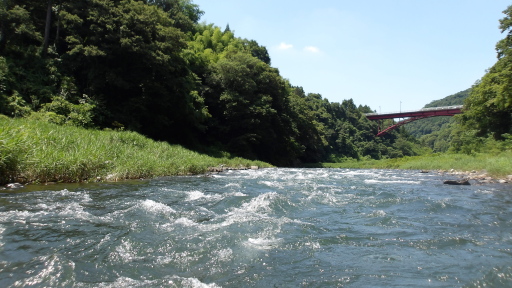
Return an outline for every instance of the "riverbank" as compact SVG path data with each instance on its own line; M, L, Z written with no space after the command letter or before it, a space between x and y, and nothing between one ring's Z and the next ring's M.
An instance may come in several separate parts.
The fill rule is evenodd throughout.
M163 176L188 175L221 172L218 170L260 168L273 167L270 164L231 156L227 153L220 153L221 157L214 157L192 151L178 145L171 145L165 142L154 141L134 132L124 131L103 131L64 126L28 119L12 119L0 116L0 185L16 182L21 183L39 183L117 181L127 179L153 178ZM481 182L512 182L512 151L506 150L492 153L477 153L472 155L458 154L437 154L381 160L347 161L340 163L316 163L314 167L369 169L399 169L436 171L440 173L450 173L458 177L467 178Z
M128 131L101 131L68 126L61 126L49 123L27 119L12 119L5 117L0 117L0 184L16 182L21 183L41 183L111 181L130 179L151 178L164 176L186 175L207 173L209 167L234 167L241 168L255 166L265 168L273 165L259 161L253 161L237 157L233 157L227 153L220 153L222 157L214 157L187 149L179 145L172 145L165 142L154 141L137 133Z
M363 161L352 160L340 163L321 163L320 167L333 168L374 169L401 169L410 170L433 171L450 174L462 178L466 178L483 183L497 182L506 183L512 182L512 151L506 150L493 153L476 153L472 155L460 154L451 154L447 153L398 158L394 159L372 160L361 160Z

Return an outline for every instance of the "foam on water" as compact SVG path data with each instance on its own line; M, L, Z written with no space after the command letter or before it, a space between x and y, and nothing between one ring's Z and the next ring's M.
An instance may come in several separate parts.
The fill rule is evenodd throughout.
M250 247L258 249L267 250L277 248L282 240L283 239L268 239L260 238L252 239L254 238L249 238L246 242L245 246L246 245Z
M198 225L197 224L197 223L187 218L185 218L183 217L178 219L173 223L176 224L189 227Z
M233 250L230 248L224 248L226 249L217 250L212 253L216 256L214 258L218 261L225 262L231 260L233 256Z
M426 175L412 171L329 169L262 169L242 171L230 171L210 177L173 177L135 184L81 186L77 188L25 193L0 193L0 283L0 287L230 287L482 287L509 287L512 283L510 257L512 253L512 196L507 186L485 186L449 187L442 185L443 175Z
M64 197L69 199L73 199L74 201L85 202L89 202L92 200L89 195L88 193L70 191L67 189L57 191L53 192L55 197ZM40 199L43 200L44 202L44 199Z
M346 202L341 199L340 199L335 195L331 193L326 192L322 192L314 191L316 192L308 193L307 198L305 198L305 202L307 203L316 202L324 204L333 206L344 205Z
M377 210L373 211L373 212L369 214L369 217L382 217L386 216L386 212L382 210Z
M275 192L270 192L272 193L266 193L258 196L252 199L248 202L243 204L241 208L240 209L249 213L254 212L252 213L263 212L270 213L272 210L270 206L273 201L280 196Z
M161 214L168 215L176 213L176 211L170 207L162 203L161 203L148 199L145 200L140 202L136 205L136 207L141 209L145 212L149 214Z
M383 170L342 170L338 172L338 175L343 176L365 176L365 178L377 177L384 174Z
M120 245L116 247L115 251L115 255L111 255L114 259L118 259L122 262L125 263L132 262L132 261L144 259L144 257L138 256L136 255L136 251L137 250L132 247L132 243L128 240L123 240Z
M240 183L229 183L224 186L226 188L232 188L230 187L235 188L241 188L241 187Z
M421 181L417 181L399 180L380 180L370 179L368 180L364 180L365 183L370 184L421 184Z
M282 188L284 187L284 183L276 181L259 181L259 183L265 185L269 187L278 188Z
M199 191L191 191L187 193L188 195L187 200L190 201L196 200L201 198L205 198L212 197L211 195L205 195L203 192Z
M189 288L218 288L222 287L214 283L208 284L202 282L196 278L188 278L176 277L176 276L171 278L171 282L168 284L176 284L180 286L180 287Z
M39 222L45 222L51 219L62 221L66 219L73 219L87 221L97 218L84 210L84 204L92 200L88 197L83 195L85 193L71 193L67 191L58 191L54 197L58 197L64 195L70 195L77 196L76 199L67 200L50 203L34 203L30 210L18 211L19 210L12 211L0 212L0 222L7 222L11 221L24 224L29 223L32 225L45 224Z
M214 283L208 284L202 282L196 278L187 278L175 276L171 276L161 280L138 280L127 277L121 277L117 278L115 282L111 283L102 283L97 287L104 288L133 287L165 287L176 288L180 287L185 288L217 288L221 287Z

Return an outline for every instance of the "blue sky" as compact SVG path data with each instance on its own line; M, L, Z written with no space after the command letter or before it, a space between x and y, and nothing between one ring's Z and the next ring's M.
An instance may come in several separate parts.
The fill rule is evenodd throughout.
M278 68L282 76L296 86L302 86L307 93L319 93L333 103L352 98L356 104L367 105L378 112L404 111L418 109L431 102L471 87L496 61L495 43L504 37L498 28L499 20L504 17L503 12L512 1L498 0L320 0L313 1L291 0L193 0L205 13L200 20L224 28L228 24L237 37L255 40L268 49L273 67Z

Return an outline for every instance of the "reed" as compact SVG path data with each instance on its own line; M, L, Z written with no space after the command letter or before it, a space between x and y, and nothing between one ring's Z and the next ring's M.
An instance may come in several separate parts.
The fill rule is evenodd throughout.
M12 119L5 117L0 117L0 182L5 183L10 181L29 182L80 182L84 181L134 179L164 176L196 174L205 173L208 167L217 166L222 164L231 167L248 166L271 167L268 163L233 157L226 153L222 153L224 157L213 157L186 149L179 145L171 145L165 142L154 141L134 132L126 131L108 131L92 130L69 126L61 126L45 122L27 119Z

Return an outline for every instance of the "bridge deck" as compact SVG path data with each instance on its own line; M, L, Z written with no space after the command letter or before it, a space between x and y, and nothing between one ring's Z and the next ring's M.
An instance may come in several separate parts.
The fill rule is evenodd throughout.
M365 114L367 118L371 120L388 119L400 118L415 117L421 117L444 116L452 116L461 113L462 105L456 106L450 106L429 108L425 108L420 110L412 111L397 112L385 113L369 113Z

